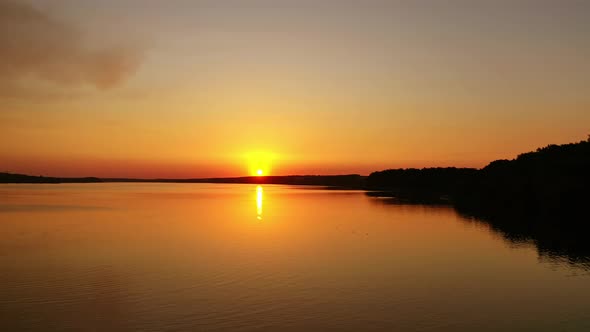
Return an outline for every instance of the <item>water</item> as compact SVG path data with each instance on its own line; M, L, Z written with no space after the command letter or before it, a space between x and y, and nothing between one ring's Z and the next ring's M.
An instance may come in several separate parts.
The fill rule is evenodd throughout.
M590 331L590 275L584 265L542 253L532 242L510 242L485 223L464 218L447 206L393 205L359 191L341 191L270 185L176 184L71 184L63 185L0 185L0 331Z

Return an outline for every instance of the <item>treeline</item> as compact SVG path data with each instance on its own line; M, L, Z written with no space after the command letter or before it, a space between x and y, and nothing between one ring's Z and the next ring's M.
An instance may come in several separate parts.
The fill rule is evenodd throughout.
M474 179L464 186L456 197L456 203L467 208L476 209L485 213L496 213L506 210L512 213L517 212L529 215L536 215L540 218L569 215L578 215L581 210L586 208L590 198L590 140L581 142L562 145L550 145L533 152L525 153L512 160L499 160L491 163L478 172Z
M421 202L435 202L443 200L450 200L457 195L457 191L465 186L473 180L479 170L472 168L460 168L450 167L448 168L429 168L417 169L413 168L403 169L392 169L375 172L369 175L366 182L367 189L371 190L373 195L380 196L389 196L394 197L402 201Z
M33 176L20 174L6 173L0 173L0 183L50 183L54 184L61 183L85 183L104 182L100 179L95 177L71 178L47 177L43 176Z
M0 173L0 183L77 183L100 182L167 182L190 183L248 183L271 184L310 185L357 189L369 189L371 195L391 196L401 200L421 202L425 203L443 201L453 202L458 207L476 210L482 213L498 213L503 210L533 212L543 215L561 213L568 209L577 209L589 203L590 195L590 140L562 145L550 145L532 152L525 153L512 160L495 160L482 169L464 168L453 168L393 169L375 172L366 177L358 175L310 176L275 176L193 179L103 179L94 177L76 178L62 178Z
M425 201L448 200L462 208L484 214L500 214L505 211L510 213L519 212L528 214L533 213L543 217L550 215L561 214L571 211L577 213L589 203L590 195L590 141L561 145L550 145L532 152L524 153L512 160L495 160L482 169L451 168L398 169L373 172L367 179L367 188L403 200L414 200Z
M309 185L316 186L335 187L343 189L364 189L366 176L362 176L357 174L343 175L301 175L279 176L256 176L242 177L179 179L147 179L125 178L104 178L90 177L78 178L56 177L35 176L7 173L0 173L0 183L45 183L49 184L66 183L84 183L107 182L139 182L162 183L226 183L249 184L273 184L296 185Z

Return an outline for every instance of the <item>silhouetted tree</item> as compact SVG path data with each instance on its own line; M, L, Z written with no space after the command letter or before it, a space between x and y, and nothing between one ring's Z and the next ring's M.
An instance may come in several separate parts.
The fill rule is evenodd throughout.
M383 191L383 195L394 196L402 199L426 201L438 200L444 196L458 205L489 214L498 214L520 212L537 215L543 218L567 213L578 217L590 200L590 141L582 141L577 143L558 145L553 144L540 148L535 151L521 154L512 160L495 160L481 170L453 168L395 169L371 173L367 180L368 189Z

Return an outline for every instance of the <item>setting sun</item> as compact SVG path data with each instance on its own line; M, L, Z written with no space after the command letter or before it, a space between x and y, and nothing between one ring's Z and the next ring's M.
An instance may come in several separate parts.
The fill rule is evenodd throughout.
M251 152L245 155L247 161L248 169L248 174L252 176L261 176L270 174L273 162L276 158L274 154L267 152L258 151L256 152Z

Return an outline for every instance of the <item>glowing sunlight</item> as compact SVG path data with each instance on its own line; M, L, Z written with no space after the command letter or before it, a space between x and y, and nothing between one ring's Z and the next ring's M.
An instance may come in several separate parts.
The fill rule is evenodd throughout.
M248 174L252 176L261 176L270 174L273 162L276 158L274 154L267 152L256 151L246 154L246 159L248 167Z

